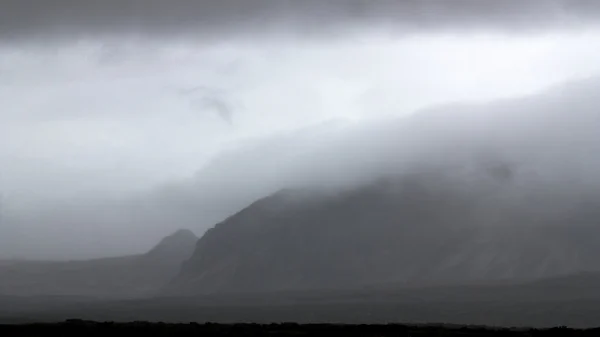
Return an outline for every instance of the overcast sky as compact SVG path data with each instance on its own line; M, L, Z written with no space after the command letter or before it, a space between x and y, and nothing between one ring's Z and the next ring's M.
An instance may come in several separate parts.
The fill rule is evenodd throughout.
M280 36L290 34L319 37L344 34L348 32L362 31L369 27L383 28L394 34L427 30L452 29L472 29L491 28L505 30L526 30L559 29L593 23L600 12L600 5L595 0L532 0L528 1L510 0L501 1L483 0L349 0L331 1L309 0L225 0L219 1L195 0L124 0L117 3L97 0L86 1L60 0L4 0L0 18L2 35L8 40L18 40L28 38L65 38L133 34L164 38L182 37L221 38L229 36L239 36L252 37L258 35Z
M189 179L225 150L242 146L250 142L321 125L332 122L357 126L392 116L406 116L421 108L458 101L485 101L531 94L563 81L600 74L600 29L595 24L600 8L597 1L249 1L118 1L57 1L11 0L0 3L0 188L5 208L29 210L49 204L77 205L74 200L136 195L162 185ZM94 224L94 231L100 231L103 224Z

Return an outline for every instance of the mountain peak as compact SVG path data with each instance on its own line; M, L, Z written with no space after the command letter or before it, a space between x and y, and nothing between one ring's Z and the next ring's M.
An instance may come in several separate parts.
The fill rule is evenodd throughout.
M161 256L177 254L178 255L191 255L191 251L195 245L198 238L191 230L185 229L180 229L165 237L145 255L150 256Z
M191 230L187 229L178 229L178 230L163 239L164 242L164 240L173 239L193 239L197 240L198 238Z

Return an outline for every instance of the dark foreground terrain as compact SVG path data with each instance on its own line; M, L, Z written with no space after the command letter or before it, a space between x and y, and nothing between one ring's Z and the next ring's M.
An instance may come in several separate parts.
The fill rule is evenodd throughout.
M229 303L223 302L215 303L199 302L195 300L167 299L95 302L63 301L59 299L33 300L27 304L22 300L13 301L5 299L0 302L0 324L22 324L59 322L72 318L88 320L124 322L143 321L179 323L196 322L200 323L211 322L223 324L242 322L250 322L266 324L273 322L324 323L340 322L350 324L385 324L389 322L418 323L441 322L460 325L469 324L492 326L523 326L539 328L547 328L557 326L567 326L575 328L591 328L600 326L600 301L591 300L537 301L456 301L452 299L434 301L377 299L358 301L319 302L310 300L300 300L281 303L275 300L270 303L244 303L238 299Z
M396 324L374 325L314 324L297 324L293 323L271 324L216 324L212 323L200 324L193 323L185 324L175 324L140 322L123 323L70 320L62 323L57 323L18 325L0 325L0 335L5 336L134 336L253 336L596 336L600 333L600 329L581 330L564 327L558 327L547 329L503 328L476 326L464 326L439 324L421 325L406 325Z

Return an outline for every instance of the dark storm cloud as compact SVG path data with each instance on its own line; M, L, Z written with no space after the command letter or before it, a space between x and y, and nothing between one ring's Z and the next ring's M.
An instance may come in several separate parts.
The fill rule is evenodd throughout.
M511 0L341 0L337 1L329 0L218 0L132 0L114 1L92 0L3 0L0 5L0 39L43 38L50 37L77 37L93 35L138 34L154 37L189 34L195 36L224 36L232 34L291 33L313 35L342 33L348 29L367 27L380 24L399 29L460 28L483 27L507 29L532 29L590 23L600 15L600 2L592 0L537 0L533 1Z

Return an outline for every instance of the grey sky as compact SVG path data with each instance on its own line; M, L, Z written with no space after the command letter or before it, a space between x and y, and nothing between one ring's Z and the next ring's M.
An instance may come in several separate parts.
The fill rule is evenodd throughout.
M433 105L464 101L482 102L534 93L567 80L600 74L600 31L594 25L597 1L451 1L400 1L122 1L117 8L112 1L39 1L2 1L0 9L0 185L6 216L0 226L0 256L93 256L140 251L178 227L193 227L197 234L245 204L288 183L306 182L334 177L354 155L336 149L340 142L372 142L375 149L382 142L370 126ZM182 213L185 192L202 201L202 214ZM231 123L223 119L217 109L201 102L220 101L231 109ZM332 168L313 165L317 158L331 158ZM157 208L151 219L135 217ZM201 86L208 90L189 90Z
M213 1L175 0L171 1L153 0L127 0L118 2L94 0L89 1L57 0L7 0L2 2L0 31L5 39L39 38L121 34L140 34L154 37L181 36L223 37L228 35L253 34L277 35L285 33L308 35L318 37L324 34L337 34L374 25L404 31L435 29L486 27L506 29L533 29L570 26L588 22L594 22L600 12L600 5L594 0L535 0L529 1L507 0L503 1L483 0L373 0L369 1L359 0L326 1L314 0L293 1L271 0L231 0Z

